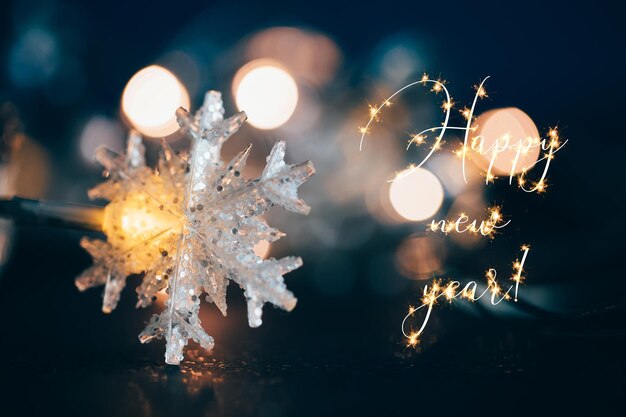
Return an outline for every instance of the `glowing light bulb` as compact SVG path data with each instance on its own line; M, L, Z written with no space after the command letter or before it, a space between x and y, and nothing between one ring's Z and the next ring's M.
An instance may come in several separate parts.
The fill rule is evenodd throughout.
M443 187L437 177L428 170L421 168L410 168L399 173L397 179L392 182L389 191L389 196L393 209L406 220L415 221L419 221L427 219L433 216L439 209L443 201L444 195Z
M180 107L189 108L190 104L189 94L186 89L181 83L171 72L164 68L156 65L152 65L137 72L129 81L124 90L122 98L122 110L134 128L146 136L155 137L164 137L176 132L179 128L175 115L176 110Z
M298 102L298 89L295 81L291 75L277 63L267 60L256 60L247 64L238 71L233 82L233 91L238 109L245 111L248 117L248 122L259 129L274 129L286 123L294 112Z
M170 234L179 231L176 227L180 225L178 218L167 210L160 210L153 202L149 196L142 194L129 195L125 200L109 203L104 210L103 223L103 230L111 243L120 248L129 250L134 249L134 258L141 258L141 254L159 246L162 240ZM142 246L142 244L149 240L150 241Z

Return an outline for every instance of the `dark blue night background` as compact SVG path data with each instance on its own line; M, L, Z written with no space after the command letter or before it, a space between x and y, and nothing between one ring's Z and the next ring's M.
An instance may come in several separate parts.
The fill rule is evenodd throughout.
M287 139L289 161L313 160L319 173L301 188L313 212L306 220L277 210L268 218L289 236L271 251L272 256L300 255L305 266L287 275L286 284L300 300L291 314L266 305L263 327L248 328L242 291L230 285L228 317L223 318L214 305L203 305L202 324L216 339L216 348L207 355L196 346L182 367L163 365L163 341L141 346L136 337L154 310L134 310L134 282L129 284L117 309L110 316L100 313L101 290L78 293L72 279L91 264L78 242L85 232L34 225L12 226L6 237L11 249L0 262L0 414L5 415L153 416L458 415L625 415L626 361L624 254L626 191L624 120L626 30L621 2L325 2L188 2L4 1L0 6L0 102L3 122L19 120L19 129L28 139L17 180L17 194L49 201L91 204L85 192L101 180L101 169L80 153L86 127L93 119L103 120L120 144L130 123L121 113L120 98L130 77L152 63L170 69L188 89L193 110L200 106L206 89L222 90L227 115L238 111L230 85L239 68L258 56L249 48L256 36L274 27L287 27L333 46L333 54L305 43L294 47L310 64L297 79L303 97L294 117L312 122L291 122L273 131L247 126L224 150L229 158L249 143L254 143L253 162L259 167L275 139ZM417 154L403 154L404 139L398 140L393 163L384 162L388 153L358 153L358 127L367 121L367 106L425 73L445 78L455 99L467 105L473 97L472 87L489 74L489 98L480 103L479 111L517 106L530 116L542 133L555 124L567 142L550 168L548 193L528 196L500 182L481 191L481 200L501 202L515 222L494 240L472 250L443 238L428 248L442 265L410 277L402 268L400 249L410 236L424 235L419 225L380 220L365 202L375 168L399 170ZM440 274L464 281L479 279L489 265L506 270L524 242L533 245L520 302L504 310L483 305L438 307L419 350L407 349L399 327L408 305L416 303L426 279ZM434 97L416 92L399 101L389 128L395 135L440 123ZM440 218L459 198L447 189ZM156 155L158 141L147 141L148 154ZM278 52L288 42L265 47ZM410 262L426 262L419 251ZM10 163L4 148L0 165Z

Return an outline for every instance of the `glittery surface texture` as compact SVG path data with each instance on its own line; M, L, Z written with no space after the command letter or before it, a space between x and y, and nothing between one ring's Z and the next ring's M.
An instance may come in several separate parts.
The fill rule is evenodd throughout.
M242 126L247 117L242 111L225 120L221 93L210 91L206 94L203 106L193 115L181 108L177 113L179 124L192 141L189 154L177 154L163 141L157 170L146 167L145 150L139 135L130 133L126 155L119 155L105 148L97 149L95 157L104 168L107 180L89 191L89 197L108 200L103 225L107 241L84 238L80 244L93 256L94 264L76 279L76 285L80 291L104 284L103 311L107 313L115 309L129 274L143 274L142 282L138 289L137 307L147 307L155 301L157 293L164 291L168 297L162 312L154 315L138 339L143 343L162 338L166 340L165 361L170 364L179 364L183 358L183 349L191 338L209 351L215 340L204 331L198 316L202 297L216 305L225 316L227 311L226 294L228 283L233 280L243 289L247 301L249 326L256 327L262 325L262 308L267 301L290 312L296 306L296 299L284 283L283 275L301 266L303 261L297 257L263 260L252 250L259 241L273 242L283 236L281 232L269 226L261 216L275 205L297 213L308 214L310 208L297 195L298 187L315 172L311 162L294 165L285 164L285 141L277 142L268 157L266 166L259 179L247 180L241 176L251 147L244 150L228 163L221 161L220 151L224 142Z

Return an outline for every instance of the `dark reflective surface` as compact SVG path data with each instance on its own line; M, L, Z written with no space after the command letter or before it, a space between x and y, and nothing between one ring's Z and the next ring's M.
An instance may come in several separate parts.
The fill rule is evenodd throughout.
M467 315L461 308L445 308L436 311L419 353L404 348L399 329L410 296L384 298L367 296L367 292L356 291L349 297L325 299L307 287L307 268L290 276L288 281L299 297L299 305L290 315L266 306L263 327L254 330L247 327L242 294L234 288L229 289L229 315L222 319L214 306L204 305L203 323L216 340L216 349L208 354L192 346L182 367L164 366L162 342L141 346L135 337L151 312L134 309L131 289L127 289L120 307L108 317L99 312L99 291L78 294L70 279L87 261L70 233L60 237L56 231L21 229L15 256L1 282L0 315L3 319L1 351L3 360L1 400L3 415L158 416L222 415L226 416L363 415L420 415L427 412L472 415L618 415L625 382L623 308L618 307L577 319L499 320Z
M584 337L539 334L534 331L500 329L486 334L468 334L441 341L422 355L362 355L361 343L353 345L354 353L343 357L325 347L326 358L313 354L321 347L313 346L290 355L271 351L272 345L267 345L254 352L246 351L217 352L212 356L187 362L180 367L163 366L160 357L139 359L124 355L104 357L100 355L89 358L56 358L43 354L3 366L3 376L8 385L3 391L3 407L16 415L57 412L65 415L161 416L180 415L253 415L276 416L307 415L373 415L407 413L440 412L442 416L462 412L466 415L486 414L531 415L586 415L619 415L620 396L624 388L624 362L614 362L626 346L623 337L602 336Z

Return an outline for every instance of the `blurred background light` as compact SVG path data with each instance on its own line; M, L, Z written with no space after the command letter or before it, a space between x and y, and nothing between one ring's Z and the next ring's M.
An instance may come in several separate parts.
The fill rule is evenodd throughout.
M35 87L40 86L47 82L54 74L59 64L59 50L57 41L53 35L48 31L41 28L34 27L24 32L17 40L10 51L9 58L9 75L12 81L17 85L24 87Z
M211 81L208 73L203 75L203 70L199 62L191 47L191 51L175 49L166 53L157 60L157 64L167 69L174 74L179 81L184 85L190 97L196 97L205 93L201 89L201 84L206 81ZM214 86L206 88L216 88Z
M124 148L124 131L120 123L114 120L101 116L94 116L87 121L82 129L79 140L79 147L81 156L90 163L94 163L93 155L95 150L100 146L105 146L110 149L117 152L122 152Z
M298 86L298 101L294 112L287 123L280 129L294 141L304 142L308 140L308 137L312 135L315 130L319 129L319 122L321 117L323 117L323 106L322 99L316 89L306 84Z
M480 136L484 138L483 147L485 151L495 144L498 140L506 135L510 137L509 145L514 145L529 138L539 139L539 132L533 120L524 112L517 108L503 108L491 110L481 114L474 123L474 137ZM506 175L511 173L517 150L514 148L510 148L497 155L492 168L492 173L496 175ZM540 148L538 142L536 146L522 147L526 152L521 152L513 173L520 173L532 165L538 159ZM486 170L489 166L492 155L491 151L483 155L475 151L472 151L473 158L479 167Z
M293 114L298 102L298 90L295 80L280 64L274 61L262 59L248 63L237 72L233 81L233 92L238 109L245 111L248 116L248 122L259 129L274 129L286 123Z
M13 139L11 146L11 156L6 178L10 182L9 189L17 196L29 198L40 198L45 194L50 178L50 157L46 149L29 137L21 133L17 133Z
M408 32L401 32L392 35L380 41L374 50L374 57L368 70L379 79L379 81L390 87L395 89L406 83L411 79L416 77L427 68L427 55L423 48L428 44L419 40L414 35Z
M144 135L152 137L163 137L171 135L179 129L174 112L181 106L188 110L190 106L190 99L187 90L171 72L164 68L156 65L152 65L137 72L129 81L124 90L122 98L122 109L132 126Z
M466 163L466 175L468 183L464 180L461 160L448 153L440 153L435 155L428 160L427 168L432 171L441 182L446 192L446 195L454 197L458 195L469 187L481 187L484 183L479 180L478 169L471 163Z
M11 103L1 103L0 108L0 198L8 198L16 195L29 198L42 198L50 177L50 166L49 155L43 147L23 133L21 120L17 108ZM0 217L0 269L7 262L12 246L13 222Z
M392 206L397 213L405 219L411 221L419 221L427 219L431 217L439 210L444 198L444 193L442 185L435 175L423 168L410 168L399 173L399 178L392 182L389 188L389 196Z
M256 33L247 43L245 53L248 59L254 60L263 58L272 59L281 63L295 76L316 87L324 85L332 79L341 61L341 53L337 45L332 39L325 35L314 31L291 27L273 27Z
M0 270L5 263L8 259L11 246L12 230L12 224L8 221L0 218Z
M445 244L440 236L429 234L431 235L413 235L404 240L400 245L396 253L395 264L399 272L405 276L414 279L430 279L436 273L441 272L445 258L446 252Z
M11 221L0 218L0 273L2 268L2 267L6 262L8 258L11 246L11 242L13 231L13 227ZM11 197L14 193L9 180L10 176L8 171L10 166L0 159L0 198L5 197Z

